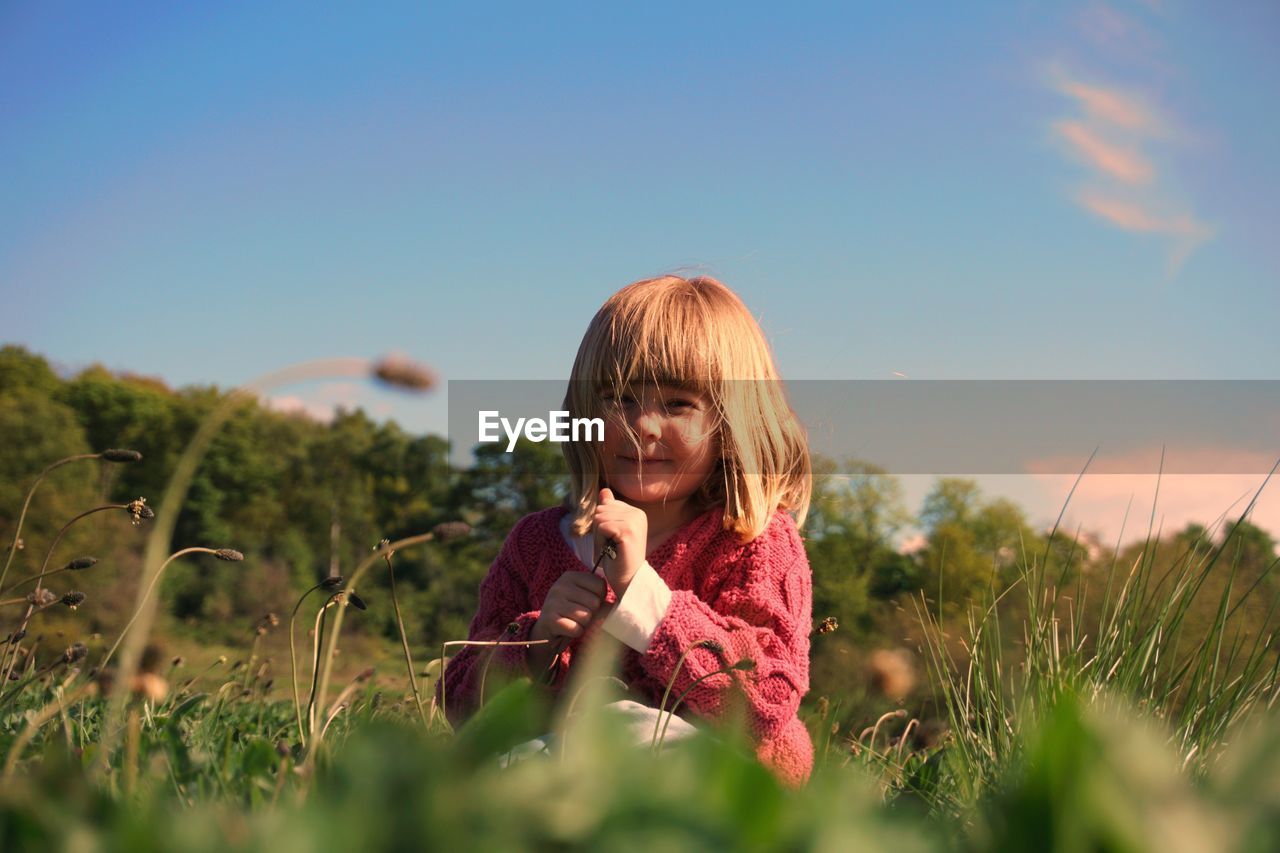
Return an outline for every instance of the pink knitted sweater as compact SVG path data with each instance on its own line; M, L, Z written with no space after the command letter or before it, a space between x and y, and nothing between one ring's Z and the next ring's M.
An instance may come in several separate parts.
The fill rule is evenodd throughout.
M646 557L672 593L670 604L643 654L623 646L621 677L656 708L681 655L699 640L715 640L725 651L724 660L712 649L698 648L688 655L671 692L678 697L698 678L745 658L755 662L754 670L720 674L702 681L684 700L694 715L713 721L728 711L731 685L736 681L747 699L747 722L759 759L789 786L803 785L813 768L813 746L797 709L809 686L809 637L812 625L811 570L795 523L785 511L776 511L762 534L746 544L722 527L722 508L714 508L693 519ZM588 570L563 538L559 525L568 508L556 507L527 515L515 525L480 587L479 608L469 628L469 640L528 640L544 599L555 580L565 571ZM449 720L459 724L476 711L479 675L489 654L489 680L500 670L510 676L530 676L524 646L505 646L493 651L486 647L465 647L451 660L443 679ZM575 652L599 631L600 615L583 637L572 642L556 661L558 690ZM613 591L607 590L606 604L616 603Z

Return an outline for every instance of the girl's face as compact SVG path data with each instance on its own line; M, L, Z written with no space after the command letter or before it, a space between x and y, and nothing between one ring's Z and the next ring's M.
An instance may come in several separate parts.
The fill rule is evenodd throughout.
M715 468L719 457L710 402L705 395L668 385L645 384L630 387L616 397L606 396L604 400L607 413L602 450L605 482L622 499L637 506L681 503L699 489Z

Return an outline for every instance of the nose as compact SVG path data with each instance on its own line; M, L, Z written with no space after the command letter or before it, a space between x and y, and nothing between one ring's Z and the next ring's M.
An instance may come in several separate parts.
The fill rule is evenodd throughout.
M651 439L656 440L661 437L662 429L661 411L659 407L646 406L639 413L633 423L633 427L640 439L645 440Z

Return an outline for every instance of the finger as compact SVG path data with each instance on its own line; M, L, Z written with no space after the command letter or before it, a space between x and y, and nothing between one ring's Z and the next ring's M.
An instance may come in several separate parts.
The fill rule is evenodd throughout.
M573 595L566 596L564 600L564 606L567 608L578 608L585 609L593 613L603 604L603 597L580 591Z
M556 620L552 627L553 633L560 636L579 637L584 633L585 629L582 625L566 617L561 617Z
M581 625L589 624L595 614L596 608L590 608L576 607L564 612L563 615L573 621Z
M586 571L577 571L565 575L569 580L565 582L567 590L583 590L596 596L603 596L605 589L605 581L597 575Z
M613 502L615 498L611 489L607 487L600 489L599 499L598 503L604 505Z

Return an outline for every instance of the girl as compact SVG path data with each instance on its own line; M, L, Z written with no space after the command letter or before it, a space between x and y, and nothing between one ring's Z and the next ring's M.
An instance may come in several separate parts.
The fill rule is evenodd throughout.
M578 349L564 406L571 416L604 418L604 442L563 444L572 477L566 504L530 514L516 524L480 587L479 608L468 630L470 640L551 640L535 646L466 647L450 661L442 680L449 720L459 723L475 711L482 677L504 676L552 677L553 691L562 687L576 651L600 629L625 645L621 675L633 691L656 708L674 674L671 697L679 696L701 677L737 664L739 668L702 680L684 699L691 714L711 722L727 717L734 693L745 694L747 728L760 760L788 784L801 785L812 770L814 748L796 711L808 688L811 573L798 530L808 509L811 483L807 439L783 395L767 344L752 315L734 293L713 278L669 276L632 283L611 297L595 315ZM599 561L604 577L590 571ZM614 556L601 555L609 541Z

